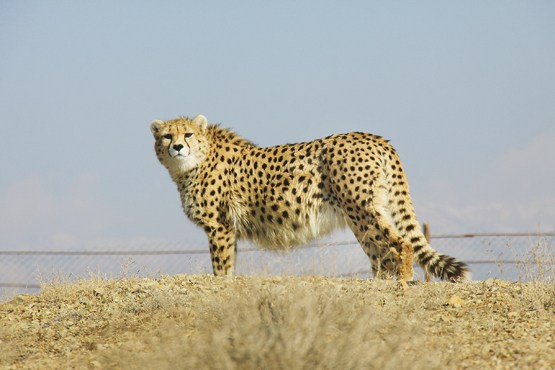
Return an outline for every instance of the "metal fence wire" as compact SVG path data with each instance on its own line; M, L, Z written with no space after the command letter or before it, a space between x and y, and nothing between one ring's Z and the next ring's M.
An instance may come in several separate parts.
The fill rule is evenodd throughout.
M42 284L54 282L67 282L92 275L101 277L140 276L154 277L163 274L184 274L211 273L211 268L208 247L190 247L183 243L158 243L154 245L138 245L133 249L123 248L107 250L58 251L54 250L0 250L0 298L21 293L36 293ZM502 234L485 233L487 234L443 235L430 236L430 241L434 249L463 261L469 265L473 280L496 278L515 281L555 281L555 233L524 233ZM353 277L371 277L369 261L356 241L327 242L323 241L294 249L290 252L272 252L261 250L250 244L241 244L238 249L236 271L237 275L322 275L348 278ZM421 269L415 265L416 278L422 280L424 275Z

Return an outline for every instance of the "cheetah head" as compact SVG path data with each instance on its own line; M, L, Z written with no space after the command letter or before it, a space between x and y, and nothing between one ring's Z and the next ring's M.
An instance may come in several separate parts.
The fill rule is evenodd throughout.
M155 139L155 150L158 158L163 165L173 174L177 175L181 173L190 171L196 167L203 161L206 156L208 145L205 135L207 126L207 118L202 115L198 115L191 120L185 117L180 117L176 119L168 121L155 120L151 125L151 130Z

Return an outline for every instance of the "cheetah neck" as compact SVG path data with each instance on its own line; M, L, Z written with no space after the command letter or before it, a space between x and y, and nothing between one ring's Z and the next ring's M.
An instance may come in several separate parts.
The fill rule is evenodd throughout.
M248 146L255 147L256 145L239 135L232 131L231 129L223 128L218 124L212 124L207 127L207 131L206 135L211 143L214 145L219 145L223 146L226 142L231 147L244 147Z

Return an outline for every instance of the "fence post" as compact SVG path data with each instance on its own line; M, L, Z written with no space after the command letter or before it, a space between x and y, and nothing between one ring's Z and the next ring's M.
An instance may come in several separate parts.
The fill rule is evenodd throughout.
M428 223L424 223L423 226L423 230L425 238L428 243L430 242L430 230L429 225ZM425 271L425 280L426 282L430 282L431 280L431 276L429 272L427 271Z

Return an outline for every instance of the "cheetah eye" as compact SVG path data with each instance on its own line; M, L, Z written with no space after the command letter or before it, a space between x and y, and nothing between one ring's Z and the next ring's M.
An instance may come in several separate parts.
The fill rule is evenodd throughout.
M166 134L162 136L164 137L163 138L171 140L172 139L172 135L170 134Z
M189 138L193 136L193 133L192 133L188 132L190 133L185 133L184 137L187 138Z

